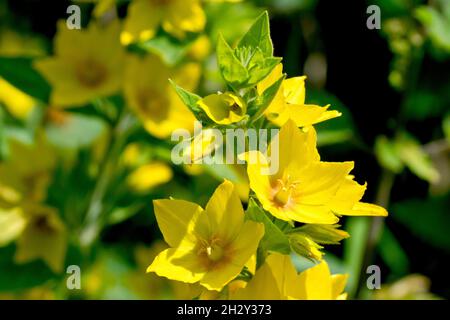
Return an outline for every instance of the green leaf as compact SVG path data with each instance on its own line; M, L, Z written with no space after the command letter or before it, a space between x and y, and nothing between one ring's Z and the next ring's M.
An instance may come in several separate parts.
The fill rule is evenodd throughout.
M55 276L45 264L43 261L39 260L24 264L15 264L14 259L15 245L10 245L0 249L0 273L0 292L11 291L18 291L34 287L44 283Z
M449 202L448 196L436 198L430 198L425 201L421 199L415 199L402 202L392 205L391 214L392 218L397 220L409 228L410 231L425 242L450 252L450 238L448 235L448 227L450 224L450 215L448 214Z
M403 131L395 140L395 147L400 158L413 173L420 178L425 180L431 183L433 183L439 180L439 172L435 169L429 156L425 152L419 142L413 137L407 133Z
M350 297L353 297L357 289L359 281L361 268L362 267L367 240L367 236L369 232L371 222L371 218L365 217L350 217L347 221L346 228L347 232L352 236L344 242L344 260L349 277L347 286Z
M375 147L375 153L379 163L384 167L390 170L395 173L400 173L403 169L404 166L402 161L398 154L396 149L393 143L388 140L385 136L380 136L376 138Z
M444 118L442 126L443 126L444 135L448 142L450 142L450 113L448 113Z
M222 35L219 35L217 46L217 59L220 71L222 76L226 82L234 88L238 88L248 80L249 75L246 69L235 55L234 52L224 39Z
M424 25L427 32L434 46L445 51L446 53L450 53L450 34L448 30L450 30L450 15L446 17L446 12L441 13L434 8L430 6L419 6L415 11L415 15L418 20ZM450 6L447 2L447 7L450 7Z
M49 123L45 129L46 134L50 142L57 146L64 148L76 149L89 146L94 142L105 132L107 127L106 122L97 117L89 116L81 114L71 114L66 115L67 118L61 124L57 123Z
M247 81L247 86L252 86L256 84L262 80L269 75L272 70L280 63L282 59L277 57L273 57L265 58L261 61L257 54L255 54L250 61L248 68L249 78ZM259 49L256 51L259 52Z
M324 253L320 250L324 248L318 244L308 236L304 234L300 233L293 233L289 235L289 239L290 245L293 251L302 256L312 261L321 259Z
M409 262L408 257L402 248L398 241L389 229L385 226L383 229L383 232L377 247L379 253L382 258L391 269L394 274L401 275L407 275L409 267Z
M272 222L262 209L260 208L252 198L250 198L248 206L246 213L247 218L254 221L263 223L265 228L265 232L263 237L260 243L261 248L267 251L274 251L279 252L283 254L290 254L290 246L289 241L286 235L276 226Z
M342 230L339 230L340 225L337 224L333 225L308 224L307 224L306 225L294 229L290 231L289 230L289 234L294 233L304 234L310 238L315 242L319 244L339 244L340 241L349 237L348 233Z
M269 87L259 96L253 101L249 105L247 113L251 116L253 122L259 119L263 115L265 111L269 106L272 101L275 97L282 83L286 76L287 75L283 75Z
M17 88L31 96L36 98L43 102L48 102L51 89L49 85L46 81L32 66L33 59L25 57L0 57L0 76Z
M169 34L162 29L160 29L156 36L144 42L131 44L129 47L131 51L140 52L150 52L155 54L159 56L164 62L170 66L174 66L183 59L189 49L191 44L195 41L195 35L188 35L185 39L181 40Z
M140 203L136 203L127 207L120 207L114 208L114 209L109 215L107 219L107 223L112 225L120 223L130 218L139 212L143 207L144 206Z
M178 95L186 106L190 109L198 120L202 120L209 121L207 116L205 115L203 110L202 109L198 107L197 102L202 99L201 97L184 89L176 84L175 82L170 79L169 80L169 81L176 91Z
M273 48L272 41L270 37L269 17L267 11L264 11L257 19L246 33L239 42L237 47L240 48L245 47L254 49L259 48L261 51L264 57L273 57Z

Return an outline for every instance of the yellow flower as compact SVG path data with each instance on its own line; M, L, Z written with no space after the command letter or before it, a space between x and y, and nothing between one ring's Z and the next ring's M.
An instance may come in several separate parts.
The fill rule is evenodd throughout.
M279 161L278 172L272 175L261 175L262 170L267 169L268 161L262 153L253 161L249 161L247 169L250 182L250 187L256 194L264 208L277 218L288 221L292 220L304 223L325 224L334 224L339 220L336 215L369 215L386 216L387 212L384 208L371 204L359 202L363 195L365 188L354 181L349 174L354 166L354 162L321 162L316 147L316 134L314 129L310 127L303 131L297 128L293 121L289 120L281 129L279 133L279 146L272 141L270 147L270 152L279 152Z
M290 119L294 121L298 127L308 126L342 115L337 111L328 111L329 105L322 107L315 105L305 104L305 84L306 76L301 76L287 79L283 81L280 88L275 97L265 112L266 118L280 127ZM258 94L262 94L266 89L281 77L283 65L279 63L270 74L257 85Z
M226 180L216 190L206 206L205 210L196 204L181 200L155 200L154 204L157 221L165 240L172 247L160 253L149 267L147 271L172 279L188 283L199 283L208 289L219 291L239 274L244 266L256 251L258 244L264 233L264 225L251 221L244 221L244 212L241 203L232 183Z
M331 275L327 263L323 261L317 265L298 274L289 256L277 253L273 253L267 257L265 262L257 271L255 275L249 283L243 288L237 290L230 295L230 299L255 300L276 300L285 299L308 300L326 300L345 299L347 295L343 292L347 279L347 275Z
M245 102L239 97L232 93L219 93L209 95L202 99L197 102L198 105L208 116L211 119L216 123L225 125L237 122L243 119L246 114L247 107Z
M38 136L34 145L27 144L11 138L8 144L9 156L5 162L0 163L0 204L4 207L11 207L16 205L25 200L30 201L42 201L46 196L47 188L50 182L50 171L55 167L55 156L52 148L46 142L42 136Z
M184 128L193 131L195 117L184 104L170 85L168 79L173 78L175 82L186 88L195 89L200 75L200 68L198 64L190 63L184 65L174 70L169 69L160 58L154 55L149 55L144 58L133 56L128 57L125 73L125 80L124 91L126 100L130 108L136 113L143 123L145 129L153 135L159 138L167 138L175 129Z
M17 238L21 234L25 227L26 223L26 219L23 214L22 210L18 207L6 209L0 207L0 246L6 245Z
M0 77L0 104L4 105L10 114L11 113L14 117L21 119L26 119L32 110L36 103L33 98L18 89Z
M55 40L55 55L35 62L34 66L47 80L52 85L51 104L59 106L79 106L99 97L112 95L121 88L122 80L123 51L119 39L120 24L116 20L104 28L92 23L87 30L69 30L63 20L58 23L58 30Z
M152 38L160 25L166 32L170 33L179 38L183 38L187 32L198 32L204 29L206 18L199 0L134 0L128 8L128 15L125 21L124 30L121 35L121 42L125 45L135 41L145 41Z
M192 59L196 61L204 61L209 54L211 50L211 44L209 38L205 35L201 35L191 44L187 52L187 56Z
M32 261L36 259L42 259L55 272L61 272L63 267L67 248L66 227L60 219L55 209L40 205L32 204L28 204L22 207L23 214L26 218L26 226L17 240L17 249L14 260L18 263L24 263Z
M173 175L171 168L166 164L162 162L153 162L141 166L134 170L127 178L127 184L134 190L138 192L146 192L154 187L167 182L170 181Z

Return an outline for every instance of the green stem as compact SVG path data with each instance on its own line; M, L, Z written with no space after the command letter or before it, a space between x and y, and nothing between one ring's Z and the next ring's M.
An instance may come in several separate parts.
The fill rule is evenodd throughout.
M104 210L103 202L104 197L115 171L122 148L126 141L133 124L133 119L131 115L125 112L121 116L116 126L113 130L111 135L109 147L100 166L100 172L90 200L85 218L84 227L82 230L80 237L80 245L84 248L89 248L97 238L101 230L102 221Z
M359 283L355 293L355 297L361 297L362 292L364 291L366 278L365 276L367 266L371 264L374 258L376 246L380 237L381 236L384 224L384 217L374 217L370 219L366 240L365 238L365 248L361 262L361 268L359 271ZM383 169L377 193L375 202L379 205L386 208L388 207L390 199L390 195L395 178L395 174L387 169Z

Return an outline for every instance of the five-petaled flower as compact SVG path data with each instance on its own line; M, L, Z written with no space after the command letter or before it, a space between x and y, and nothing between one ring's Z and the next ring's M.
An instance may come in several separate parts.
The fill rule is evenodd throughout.
M238 195L232 183L226 180L216 189L204 210L196 204L181 200L154 200L154 207L157 220L165 240L171 247L158 255L147 270L170 279L190 283L198 282L207 289L219 291L239 274L255 252L264 233L264 228L262 224L244 219L245 215Z

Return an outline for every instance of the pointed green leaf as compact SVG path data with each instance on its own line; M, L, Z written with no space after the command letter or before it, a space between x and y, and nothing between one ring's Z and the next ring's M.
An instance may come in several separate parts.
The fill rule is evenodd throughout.
M254 221L263 223L265 228L265 233L260 243L260 245L264 250L269 251L274 251L279 252L283 254L290 254L290 246L289 241L286 235L276 226L272 222L262 209L259 207L253 199L250 199L246 213L247 218Z
M0 57L0 77L2 77L11 84L25 93L44 102L48 102L50 94L50 86L46 81L32 66L33 59L25 57Z
M435 168L428 154L426 154L419 142L413 137L405 132L404 132L398 136L395 141L395 147L399 155L402 160L406 165L416 176L429 182L433 183L439 180L439 172Z
M224 39L222 35L219 35L217 47L217 59L219 67L221 74L225 81L233 87L238 88L244 83L248 80L249 75L246 69L235 55L234 52Z
M238 47L246 47L254 49L259 48L265 57L269 57L273 56L273 47L272 42L270 37L269 18L267 11L266 11L261 14L247 32L242 38L238 44Z
M203 121L203 120L208 121L208 117L204 114L204 111L199 108L197 104L198 101L202 99L201 97L184 89L176 84L175 82L170 79L169 80L169 81L174 88L180 98L183 102L191 111L195 116L197 119Z
M264 112L269 106L272 101L275 97L286 75L282 75L280 78L269 87L259 96L255 100L251 102L248 108L248 113L252 118L253 122L257 120L262 116Z
M379 163L384 167L390 170L395 173L400 173L403 169L404 166L402 160L401 160L397 151L393 143L388 140L385 136L380 136L376 138L375 147L375 153Z
M273 57L261 59L260 53L259 55L260 50L258 49L256 54L252 58L249 63L248 68L249 78L247 82L247 86L252 86L256 84L262 80L269 75L272 70L280 63L282 59L278 57Z
M340 225L336 224L332 225L308 224L294 229L293 229L288 232L290 234L294 233L303 234L309 237L315 242L319 244L339 244L340 241L349 237L349 234L343 230L339 230Z

